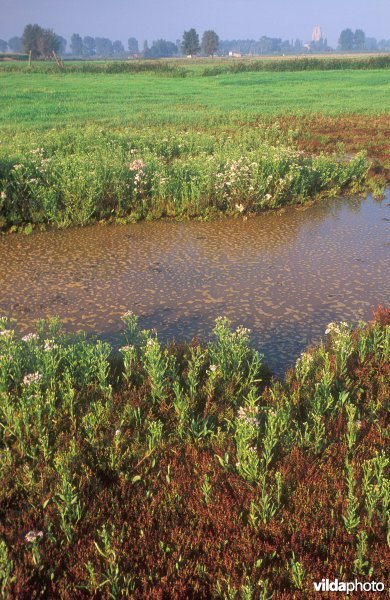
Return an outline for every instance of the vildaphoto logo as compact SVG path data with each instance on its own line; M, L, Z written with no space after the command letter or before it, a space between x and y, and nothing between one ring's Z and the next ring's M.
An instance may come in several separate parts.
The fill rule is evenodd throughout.
M320 592L330 591L331 592L342 592L349 594L356 591L371 592L380 592L384 591L385 585L381 582L360 582L355 579L355 581L346 582L340 581L336 578L335 580L331 581L328 579L324 579L320 582L314 582L314 587L315 591Z

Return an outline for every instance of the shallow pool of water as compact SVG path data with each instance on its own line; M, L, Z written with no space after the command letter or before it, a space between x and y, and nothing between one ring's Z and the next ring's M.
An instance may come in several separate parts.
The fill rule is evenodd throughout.
M71 330L81 329L102 335L114 341L121 326L120 315L130 309L139 315L143 327L155 327L164 341L174 337L179 340L208 336L216 316L227 315L234 323L251 327L254 344L265 354L267 363L280 375L308 344L319 341L328 321L370 319L375 305L388 305L390 288L389 191L382 201L370 198L344 198L322 201L308 208L295 208L248 218L228 219L211 222L163 222L116 226L96 226L38 233L29 236L13 235L0 237L0 314L17 319L21 332L26 332L38 318L57 314Z

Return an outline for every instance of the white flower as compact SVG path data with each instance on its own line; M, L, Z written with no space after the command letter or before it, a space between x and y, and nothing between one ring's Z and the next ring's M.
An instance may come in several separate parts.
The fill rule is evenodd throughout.
M38 337L38 335L33 333L30 333L26 335L22 338L22 341L27 342L31 342L29 341L36 340Z
M325 331L325 334L337 333L336 334L340 333L340 329L338 325L336 323L332 322L330 323L329 323Z
M257 427L260 425L260 421L254 416L254 414L258 414L258 407L253 407L250 409L242 406L239 410L237 416L237 418L255 427Z
M3 190L0 195L1 199L3 200L7 199L5 198L7 197L5 192Z
M251 332L252 331L248 328L244 328L246 327L238 326L236 330L237 334L241 335L242 336L246 336L250 334Z
M130 163L129 166L129 170L134 171L142 171L145 165L144 161L141 159L137 159Z
M218 368L217 365L213 364L211 365L210 365L209 369L211 372L215 372L217 369Z
M44 351L47 352L52 350L58 347L54 342L55 341L51 339L47 339L44 343Z
M23 384L26 385L28 385L39 382L42 378L42 375L38 372L34 372L36 373L31 373L26 375L23 380Z
M241 213L244 211L244 207L242 203L238 204L235 204L235 208Z
M25 536L25 540L28 542L32 543L39 539L43 537L43 531L31 530Z
M132 345L128 345L120 348L120 352L128 352L134 350L134 346Z

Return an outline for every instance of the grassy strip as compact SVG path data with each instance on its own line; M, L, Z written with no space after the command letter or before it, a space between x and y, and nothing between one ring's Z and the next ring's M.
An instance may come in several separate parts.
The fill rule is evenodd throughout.
M36 332L20 340L5 319L0 319L0 590L5 597L130 597L210 598L215 597L271 598L312 597L313 583L321 578L385 582L389 492L385 451L390 349L390 311L379 310L372 325L361 324L354 332L346 323L328 325L326 343L304 352L283 383L268 380L261 356L249 344L248 329L232 329L227 319L217 319L213 340L205 347L196 345L163 348L152 331L140 331L134 314L124 315L126 344L121 350L122 360L114 366L109 364L110 345L66 336L57 322L40 323Z
M270 61L264 60L236 61L231 64L220 65L204 69L203 76L214 76L226 73L259 72L283 72L306 71L327 71L352 69L357 70L386 69L390 69L390 55L356 58L347 58L343 59L337 58L302 58Z
M390 55L381 55L366 57L347 57L343 58L323 57L319 58L311 57L282 59L278 58L274 60L267 59L263 60L256 59L246 60L217 59L217 64L199 71L199 66L206 63L196 61L192 64L184 60L167 60L153 61L149 60L125 61L83 61L65 62L63 68L58 67L55 62L34 62L31 67L25 64L16 62L0 63L0 70L29 72L34 73L87 73L102 74L125 73L149 73L182 77L193 75L213 76L228 73L257 72L279 72L345 70L351 69L355 70L390 69Z
M188 132L167 137L154 133L134 134L130 139L126 131L108 132L95 126L83 132L69 131L51 132L45 136L44 146L30 148L13 146L0 162L0 224L3 228L18 227L28 224L49 224L61 227L109 218L138 220L142 219L206 217L217 213L240 214L305 202L321 195L333 195L347 190L358 191L364 187L369 165L362 153L349 160L340 160L336 157L322 155L312 158L279 143L283 137L287 140L289 134L281 134L278 128L271 127L255 135L250 131L240 136L240 145L229 134L217 139L210 135Z

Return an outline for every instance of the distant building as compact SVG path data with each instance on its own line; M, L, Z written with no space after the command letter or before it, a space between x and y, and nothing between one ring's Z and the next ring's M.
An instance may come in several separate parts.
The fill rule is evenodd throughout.
M323 33L321 27L318 25L313 28L312 37L311 41L306 42L303 47L308 52L320 52L331 51L327 43L327 39L323 38Z
M321 27L317 25L317 26L314 27L312 34L312 41L316 42L320 42L322 39L322 32Z

